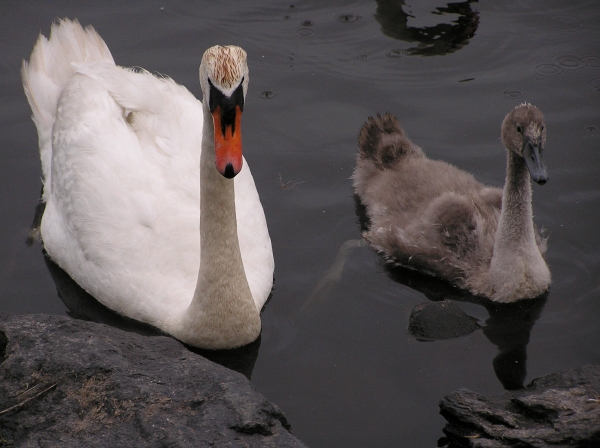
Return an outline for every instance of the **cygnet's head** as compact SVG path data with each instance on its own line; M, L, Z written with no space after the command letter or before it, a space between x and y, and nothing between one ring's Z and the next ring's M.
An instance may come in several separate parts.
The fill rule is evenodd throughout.
M216 165L217 170L227 178L231 178L238 174L242 167L241 120L249 80L246 53L242 48L235 46L220 46L216 45L206 50L203 56L199 71L200 82L203 93L203 100L204 108L210 112L213 118Z
M545 184L549 178L543 156L546 138L546 128L542 112L534 106L529 104L522 104L507 114L503 121L501 134L503 143L507 149L517 154L523 158L530 173L532 180L541 185Z

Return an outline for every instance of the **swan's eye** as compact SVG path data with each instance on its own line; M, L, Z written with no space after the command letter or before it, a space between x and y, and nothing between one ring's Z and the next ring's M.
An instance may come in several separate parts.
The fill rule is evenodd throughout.
M521 126L517 126L517 132L522 133L522 128Z

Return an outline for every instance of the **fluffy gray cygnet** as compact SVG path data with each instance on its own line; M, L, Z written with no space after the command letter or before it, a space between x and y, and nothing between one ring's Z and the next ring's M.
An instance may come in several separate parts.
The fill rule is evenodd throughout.
M353 177L355 190L365 207L371 226L363 235L374 248L383 253L392 262L442 278L463 289L498 302L510 302L539 296L548 290L551 280L550 272L543 256L548 246L533 224L530 177L540 185L546 184L548 177L543 157L546 135L544 117L540 110L529 104L522 104L508 113L502 123L501 135L507 154L507 173L504 189L489 187L480 183L470 174L442 161L428 159L422 149L409 140L395 117L388 113L367 120L358 135L359 151Z

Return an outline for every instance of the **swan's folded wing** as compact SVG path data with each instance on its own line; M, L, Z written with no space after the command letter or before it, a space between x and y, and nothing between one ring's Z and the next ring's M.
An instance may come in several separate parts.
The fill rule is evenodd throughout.
M235 184L235 196L236 216L238 224L237 230L243 264L250 289L256 305L260 312L271 291L273 283L274 261L272 247L264 211L251 173L245 158L243 167L239 174L234 178Z
M89 292L104 304L125 315L160 326L158 322L150 321L146 309L161 310L157 315L164 318L187 307L194 291L199 263L199 188L200 126L187 127L188 133L178 132L168 138L152 133L154 140L161 137L166 148L178 148L177 152L168 157L145 144L113 98L101 83L87 75L77 74L69 81L60 100L53 138L52 191L42 223L42 237L52 258ZM198 109L192 104L188 111L175 120L198 120ZM156 128L165 132L181 124L172 120ZM159 121L154 114L140 112L145 118ZM147 297L147 291L154 291L154 297Z

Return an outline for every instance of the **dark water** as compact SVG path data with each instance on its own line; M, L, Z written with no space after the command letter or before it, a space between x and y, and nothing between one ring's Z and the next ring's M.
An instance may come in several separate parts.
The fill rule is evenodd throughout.
M435 447L445 420L438 415L438 400L461 386L483 394L496 394L555 371L600 361L600 4L596 1L516 1L445 4L444 2L373 2L145 1L133 2L3 1L0 5L0 213L0 312L66 313L39 247L24 245L41 187L36 133L19 80L20 60L28 57L39 32L48 33L51 21L58 17L78 18L84 25L93 24L108 44L118 64L141 67L170 76L200 96L197 71L202 51L214 44L238 44L248 51L251 80L244 120L244 147L264 206L275 251L276 281L273 297L263 314L263 332L252 376L254 386L283 409L299 437L313 447ZM463 295L432 279L402 271L389 271L371 249L360 245L360 208L355 204L351 184L358 130L368 115L389 110L399 117L408 134L432 157L451 161L490 185L502 185L506 159L498 137L501 120L510 109L527 100L544 111L548 130L546 160L551 177L548 185L534 187L534 218L550 234L548 258L554 281L548 297L514 307L500 307ZM482 328L460 338L422 342L408 332L410 311L421 302L451 298L463 311L477 319Z

